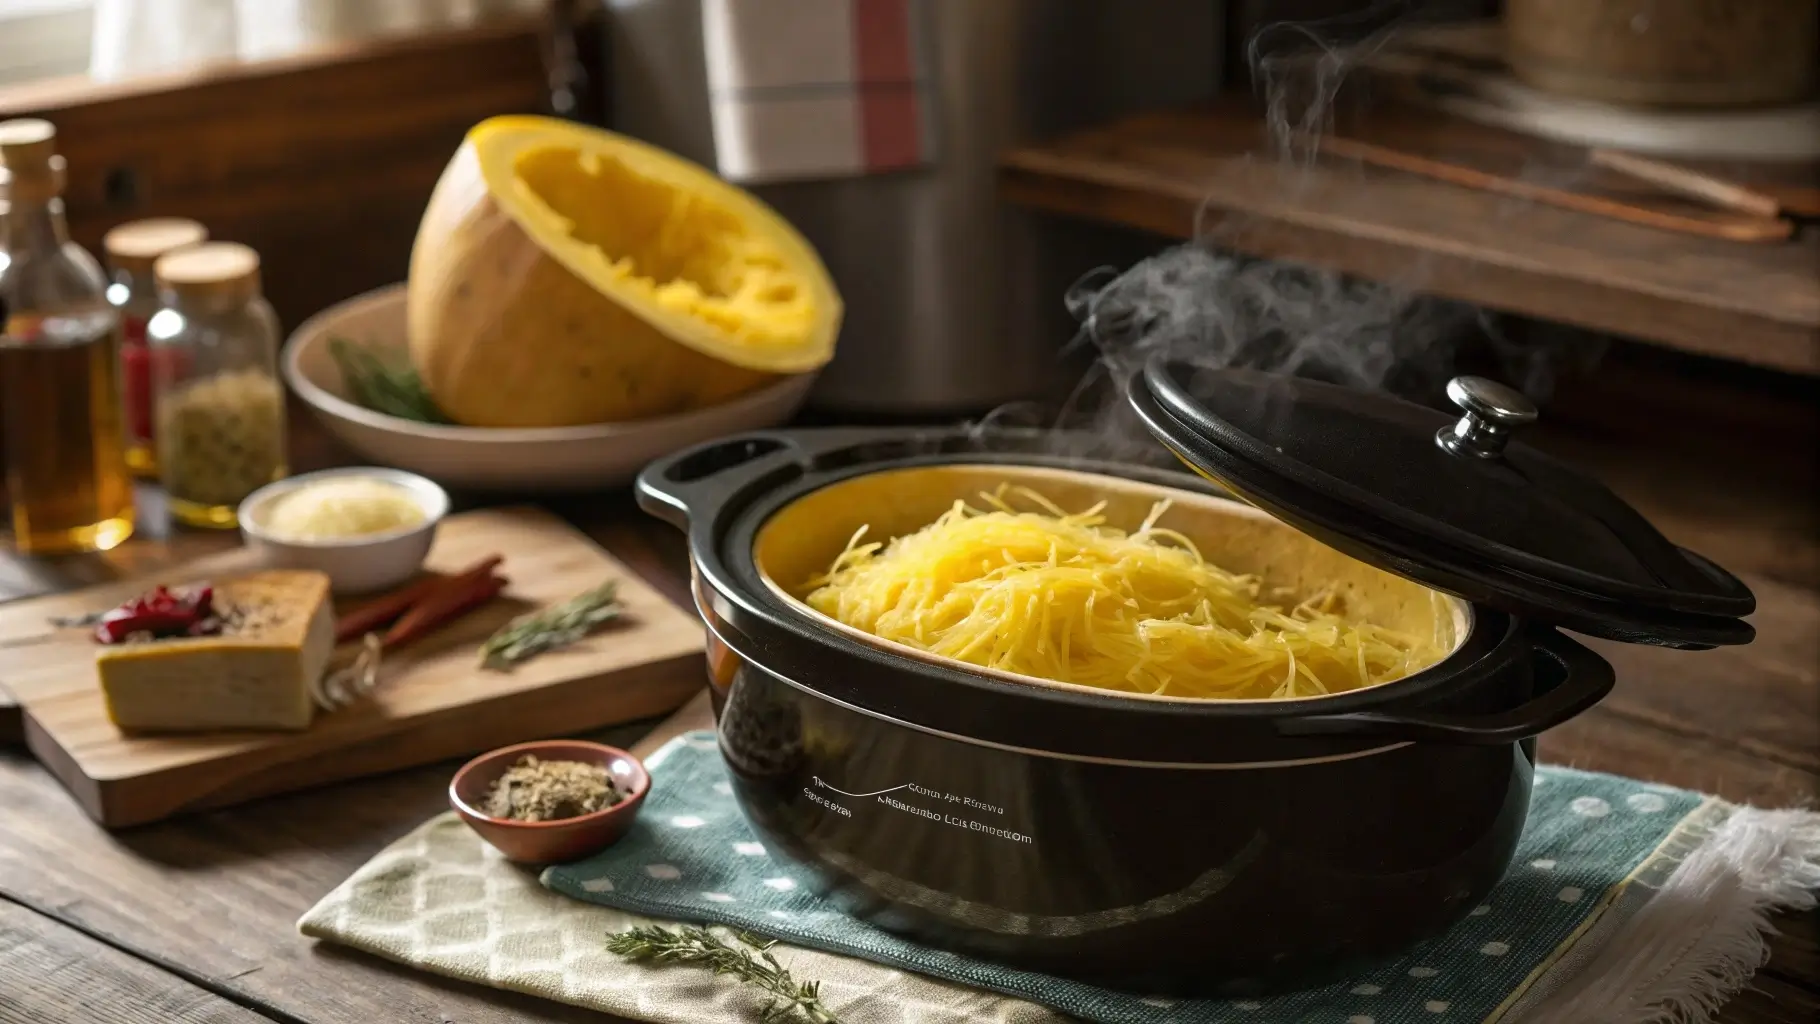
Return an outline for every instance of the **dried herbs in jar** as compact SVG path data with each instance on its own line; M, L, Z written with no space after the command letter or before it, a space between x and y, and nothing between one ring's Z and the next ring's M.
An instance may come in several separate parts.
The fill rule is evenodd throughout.
M157 430L160 476L171 499L207 507L236 505L252 491L285 475L283 392L276 379L251 369L226 372L179 386L161 397Z
M173 518L190 525L225 528L237 526L236 506L253 491L286 474L285 401L276 373L279 324L261 294L258 256L244 245L211 242L175 251L157 260L154 271L165 308L153 316L146 331L154 356L157 462Z

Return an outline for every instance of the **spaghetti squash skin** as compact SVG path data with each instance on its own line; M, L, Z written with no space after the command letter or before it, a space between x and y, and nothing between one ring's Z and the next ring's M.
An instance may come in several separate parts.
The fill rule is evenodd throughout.
M831 358L842 310L837 292L809 244L763 204L675 156L606 132L545 118L513 117L488 120L472 130L439 179L412 250L407 313L410 357L432 396L452 421L473 427L551 427L642 419L726 402L784 373L812 372Z

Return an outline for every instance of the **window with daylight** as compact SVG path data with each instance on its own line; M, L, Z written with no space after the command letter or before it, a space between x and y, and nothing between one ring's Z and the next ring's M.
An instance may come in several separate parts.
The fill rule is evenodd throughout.
M555 0L0 0L0 119L40 118L52 121L67 168L66 211L70 236L93 253L109 230L127 221L176 215L202 221L213 235L253 246L269 271L266 295L284 322L293 325L335 301L402 279L424 201L467 129L491 115L550 109ZM572 0L600 11L599 0Z
M542 7L544 0L0 0L0 85L83 74L97 81L114 81L226 62L282 57L368 39L463 27L509 11L521 13Z
M94 15L94 0L0 0L0 85L83 73L88 65Z

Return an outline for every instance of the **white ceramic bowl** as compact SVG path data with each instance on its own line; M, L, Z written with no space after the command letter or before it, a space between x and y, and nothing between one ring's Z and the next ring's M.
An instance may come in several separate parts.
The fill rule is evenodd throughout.
M436 483L413 473L377 467L347 467L302 474L264 486L242 502L237 514L244 541L268 568L315 569L329 576L333 593L358 594L390 589L407 581L419 572L433 541L438 524L449 511L449 495ZM325 479L373 478L403 488L426 514L421 523L396 531L338 540L296 541L277 538L265 530L266 518L276 501L306 485Z
M372 462L413 471L455 488L549 492L599 489L628 483L647 462L675 450L728 434L782 424L794 414L814 381L814 373L787 377L727 403L682 414L629 422L558 428L480 428L424 424L379 414L351 402L328 346L332 336L402 355L405 349L405 285L395 285L352 298L312 317L293 333L282 356L282 372L289 386L310 406L319 420L342 442Z

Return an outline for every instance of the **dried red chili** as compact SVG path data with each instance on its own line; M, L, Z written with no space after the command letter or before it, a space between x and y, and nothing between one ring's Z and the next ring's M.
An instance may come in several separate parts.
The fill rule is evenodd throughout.
M103 614L95 628L93 637L102 644L119 644L136 634L147 634L154 638L209 635L220 630L220 622L214 611L212 586L203 585L179 594L161 585Z

